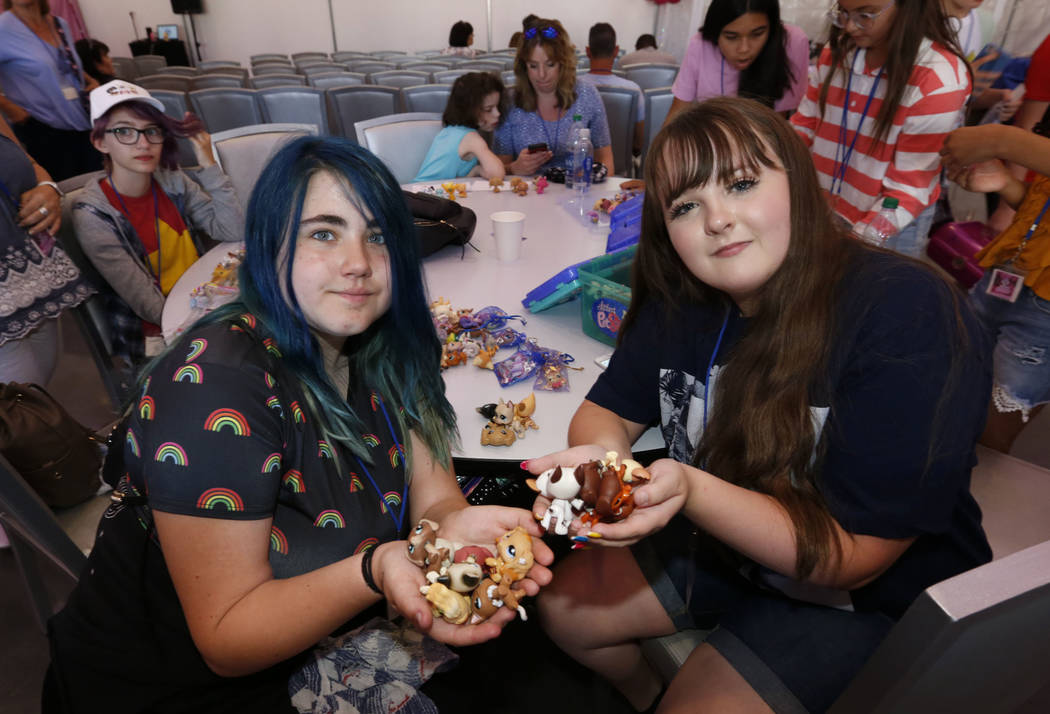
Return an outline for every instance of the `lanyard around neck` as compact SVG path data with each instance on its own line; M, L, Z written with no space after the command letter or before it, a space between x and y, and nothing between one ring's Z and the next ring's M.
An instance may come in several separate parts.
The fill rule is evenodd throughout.
M831 194L838 194L841 190L851 157L858 139L861 133L861 129L877 91L884 69L880 67L865 104L852 140L847 149L845 145L848 134L848 120L851 97L851 85L856 63L860 53L858 49L854 55L847 83L841 117L839 140L836 146L835 169L831 186Z
M549 150L554 154L557 150L558 142L560 138L560 122L564 115L563 110L559 109L558 117L555 121L556 125L556 133L552 144L550 136L547 126L547 119L545 121L537 108L537 114L541 121L541 125L548 143Z
M154 277L158 286L160 285L162 270L162 241L159 231L159 214L157 190L155 183L151 177L151 190L153 199L155 236L157 245L157 267L155 275L147 253L145 257L146 267ZM123 213L131 226L144 250L147 247L135 227L134 222L123 198L116 187L109 173L107 179L110 186L117 198Z
M1035 220L1030 226L1028 230L1022 239L1014 255L1004 263L1010 265L1019 258L1027 243L1038 228L1045 215L1050 207L1050 198L1048 198L1039 213Z
M400 509L399 514L395 515L391 504L387 503L385 495L361 459L355 456L357 462L378 496L386 511L390 516L400 537L404 523L404 519L408 498L407 462L403 448L397 437L382 399L379 395L372 392L384 416L390 434L401 460L402 468L406 471L406 475L400 501Z

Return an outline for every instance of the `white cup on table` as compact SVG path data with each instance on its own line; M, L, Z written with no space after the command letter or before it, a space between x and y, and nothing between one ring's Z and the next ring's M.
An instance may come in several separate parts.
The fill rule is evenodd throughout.
M500 211L491 213L492 229L496 247L497 258L501 262L513 262L520 258L522 250L525 214L519 211Z

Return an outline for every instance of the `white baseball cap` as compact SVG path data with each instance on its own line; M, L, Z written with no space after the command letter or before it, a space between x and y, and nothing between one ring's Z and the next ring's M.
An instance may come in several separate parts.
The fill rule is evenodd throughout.
M152 97L147 90L137 85L118 79L109 82L98 87L90 92L90 117L92 123L115 106L128 101L138 101L145 102L163 113L165 108L162 102Z

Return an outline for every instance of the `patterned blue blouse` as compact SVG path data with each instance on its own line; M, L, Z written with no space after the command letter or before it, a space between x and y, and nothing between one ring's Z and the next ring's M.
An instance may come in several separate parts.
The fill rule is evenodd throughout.
M543 168L556 167L567 168L571 157L570 136L574 114L580 114L584 125L590 128L592 145L597 149L611 144L610 133L602 100L599 93L592 85L577 81L576 88L577 98L568 110L564 112L558 121L544 121L537 112L527 112L518 107L513 107L503 123L494 133L494 152L498 155L510 155L515 158L530 144L546 143L554 153L554 157Z

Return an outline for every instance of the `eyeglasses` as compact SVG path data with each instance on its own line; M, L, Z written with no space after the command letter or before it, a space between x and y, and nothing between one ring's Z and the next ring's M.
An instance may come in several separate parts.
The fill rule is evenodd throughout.
M893 6L896 2L892 2L877 12L852 12L841 9L837 4L828 10L827 15L830 22L837 28L844 29L850 21L859 28L865 30L869 29L877 18Z
M165 132L161 127L151 126L141 129L130 127L118 127L106 130L105 133L113 134L119 143L127 145L132 145L137 144L141 135L144 135L149 144L160 144L164 142L165 138Z
M547 26L540 28L534 26L527 29L524 34L526 39L531 39L535 38L538 31L544 38L551 39L558 37L558 32L556 28L552 26Z

